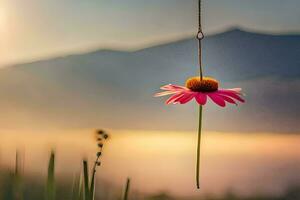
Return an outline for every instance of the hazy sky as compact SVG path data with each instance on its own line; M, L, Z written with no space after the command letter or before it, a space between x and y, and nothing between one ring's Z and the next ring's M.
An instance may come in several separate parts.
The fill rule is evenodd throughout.
M192 35L196 31L197 19L197 0L0 0L0 65L11 63L27 61L73 52L84 51L100 47L129 48L134 48ZM203 0L204 14L203 21L205 33L218 32L233 26L237 26L256 31L277 33L300 32L300 0Z

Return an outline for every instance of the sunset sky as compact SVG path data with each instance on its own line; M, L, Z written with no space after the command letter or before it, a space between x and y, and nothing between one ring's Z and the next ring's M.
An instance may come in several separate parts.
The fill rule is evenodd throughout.
M52 148L57 153L55 169L57 183L80 175L83 158L88 160L90 167L94 162L95 156L102 152L103 135L98 130L106 130L109 136L104 148L96 188L100 188L107 183L118 189L122 187L127 177L131 178L130 192L140 192L147 195L163 191L177 197L185 197L212 194L225 194L229 191L242 195L282 195L291 187L300 186L300 106L300 59L300 0L203 0L203 30L206 37L199 46L195 37L198 25L198 0L0 0L0 200L4 188L3 169L14 169L16 158L20 159L25 175L35 181L45 181L49 153ZM197 91L209 96L200 119L198 103L195 99L184 105L165 105L166 97L155 98L155 93L160 92L163 85L171 84L184 86L189 77L199 76L199 65L203 67L203 76L218 80L218 88ZM225 88L242 88L244 103L227 101L226 108L215 105L211 97ZM197 130L201 130L200 177L201 190L197 190L195 185ZM19 175L14 176L7 170L14 183L18 183ZM104 187L108 195L113 192Z
M15 63L40 59L41 58L105 47L124 49L137 48L193 35L196 30L197 22L197 0L153 0L149 1L143 0L102 0L92 1L70 0L63 1L57 0L0 0L0 66ZM204 32L209 33L219 32L231 27L236 26L249 30L262 32L281 33L300 32L299 20L300 16L299 8L300 4L299 0L287 0L283 3L279 0L251 0L246 1L234 0L207 0L203 2L204 12Z

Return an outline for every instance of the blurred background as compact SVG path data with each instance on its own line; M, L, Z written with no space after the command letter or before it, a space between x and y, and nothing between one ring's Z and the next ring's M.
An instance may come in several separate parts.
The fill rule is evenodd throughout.
M92 1L68 0L64 1L52 0L0 0L0 195L0 199L43 199L50 186L55 183L56 199L74 199L74 187L83 170L82 159L87 161L91 172L98 148L95 133L98 128L106 130L110 136L103 149L100 165L96 172L95 199L121 199L127 177L131 177L129 199L300 199L300 124L300 23L300 2L296 0L255 0L239 1L203 0L203 52L204 74L219 79L222 88L241 87L246 95L246 103L238 106L229 105L224 109L209 103L205 106L204 113L201 164L201 190L196 190L194 181L196 154L197 106L195 102L179 106L165 106L162 99L153 98L153 94L159 91L160 86L170 83L183 85L186 79L197 74L197 43L195 36L197 30L198 0L151 0L102 0ZM54 174L55 180L49 183L51 163L55 166ZM55 161L51 162L51 150L55 152Z

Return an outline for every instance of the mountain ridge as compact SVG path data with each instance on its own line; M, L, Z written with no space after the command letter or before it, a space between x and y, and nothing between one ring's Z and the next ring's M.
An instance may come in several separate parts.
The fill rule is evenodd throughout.
M188 37L180 38L175 40L167 41L159 44L149 45L145 47L136 48L132 50L124 50L116 48L105 48L97 47L90 50L86 50L82 52L75 52L69 53L59 56L48 57L31 61L12 64L7 65L3 66L0 70L4 68L11 67L15 67L20 65L33 64L37 62L50 61L48 60L62 59L74 56L78 56L88 54L98 53L105 52L126 53L132 53L157 47L164 46L170 44L179 43L184 42L190 40L195 40L195 36L190 36ZM280 38L289 37L300 37L300 33L292 33L274 34L270 33L258 32L246 30L240 27L231 27L221 32L207 35L205 38L211 38L218 37L230 34L246 34L262 36L275 37L282 37Z
M188 77L198 74L197 59L197 42L192 38L131 52L99 51L18 65L0 69L0 109L1 127L28 127L90 128L99 127L134 129L161 129L190 130L195 128L197 112L194 103L181 106L164 106L163 99L153 98L153 94L158 91L160 86L168 83L183 84ZM222 87L242 87L246 95L246 104L236 107L229 105L224 111L209 102L205 110L204 129L215 131L252 132L300 132L299 118L300 114L300 94L294 91L300 91L300 36L271 36L247 33L236 30L226 34L206 37L203 41L203 59L204 73L217 78L220 82Z

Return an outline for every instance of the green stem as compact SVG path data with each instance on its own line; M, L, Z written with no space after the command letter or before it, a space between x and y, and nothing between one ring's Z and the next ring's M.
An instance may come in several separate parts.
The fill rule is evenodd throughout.
M200 187L199 179L200 167L200 151L201 137L202 121L202 105L199 105L199 123L198 132L197 149L197 155L196 172L196 183L198 190Z
M48 170L47 187L47 194L46 199L49 200L54 200L55 198L55 155L54 151L52 151L50 157L48 166Z

